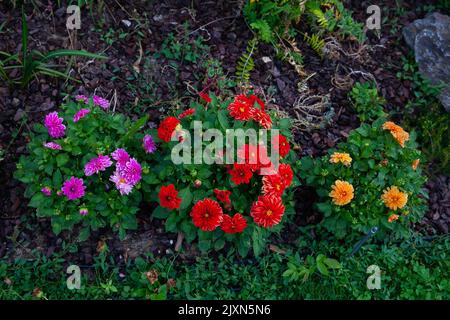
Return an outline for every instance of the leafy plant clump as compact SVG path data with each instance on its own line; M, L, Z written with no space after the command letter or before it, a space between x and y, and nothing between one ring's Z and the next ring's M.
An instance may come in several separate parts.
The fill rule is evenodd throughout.
M135 123L121 114L114 114L108 110L109 102L98 96L91 98L79 95L76 102L70 101L62 106L61 116L58 112L49 113L46 117L44 125L36 124L28 146L29 155L21 157L14 176L26 185L25 196L30 198L29 206L35 208L38 216L51 218L53 231L58 234L63 230L70 230L76 225L82 225L80 239L86 239L92 231L108 225L118 232L122 239L125 235L125 229L135 229L137 225L135 217L142 198L140 190L141 178L149 172L149 161L154 155L144 153L143 142L144 134L137 131L145 123L146 117ZM148 141L152 136L145 136Z
M385 102L384 98L379 96L376 86L373 84L367 82L365 83L356 83L350 92L350 96L359 118L363 122L370 122L375 120L381 117L387 116L383 110L383 106Z
M417 148L415 133L409 134L399 126L390 121L379 119L371 125L363 124L357 129L351 132L346 142L339 144L337 148L329 151L328 155L318 159L314 159L310 157L303 158L299 167L300 174L307 184L315 188L320 200L316 207L324 214L322 223L325 228L335 234L338 238L342 238L353 231L360 232L367 232L373 227L378 227L381 235L391 232L396 237L405 237L410 234L409 223L418 221L426 209L426 200L427 195L422 187L426 179L422 174L420 163L421 155Z
M287 139L291 137L289 119L279 119L265 112L265 107L262 101L253 95L239 95L231 99L222 100L215 96L202 93L203 104L193 102L187 110L176 116L169 116L162 121L158 129L158 135L161 147L158 162L153 169L157 179L151 182L157 189L150 200L157 201L159 205L153 212L153 217L165 219L166 232L177 232L190 242L198 237L200 249L204 251L213 248L218 250L224 247L227 242L231 242L242 256L246 255L251 247L256 255L264 250L267 238L271 233L280 231L289 214L294 213L292 194L286 190L299 184L290 167L294 160L294 154ZM279 129L278 142L278 151L281 158L278 170L269 157L268 149L274 152L274 147L251 140L240 146L233 137L228 141L227 130L232 129L244 132L253 128L257 133L260 128L265 128L270 130ZM195 122L202 123L202 140L198 142L194 141L196 131ZM195 158L209 155L212 163L196 162ZM174 153L183 157L183 163L175 164L171 158ZM208 129L218 129L218 135L210 136ZM231 161L227 161L230 149L233 153ZM201 149L195 149L195 143L200 143ZM265 168L271 173L262 175Z

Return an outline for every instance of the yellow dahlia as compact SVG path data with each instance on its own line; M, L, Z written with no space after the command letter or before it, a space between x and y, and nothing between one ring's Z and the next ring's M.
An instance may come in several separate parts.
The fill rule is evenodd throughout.
M338 163L340 162L349 167L352 161L352 160L351 156L347 153L340 153L336 152L331 155L330 160L331 163Z
M391 186L385 190L381 198L386 206L390 209L395 210L399 208L403 208L406 204L408 199L408 195L406 193L402 192L395 186Z
M346 181L336 180L329 195L334 203L335 204L341 206L345 205L349 203L350 203L354 196L354 189L352 185Z
M397 125L393 122L392 121L388 121L383 124L382 128L385 130L389 130L391 134L398 143L399 143L401 147L404 147L405 143L405 142L409 140L409 133L407 132L401 127Z

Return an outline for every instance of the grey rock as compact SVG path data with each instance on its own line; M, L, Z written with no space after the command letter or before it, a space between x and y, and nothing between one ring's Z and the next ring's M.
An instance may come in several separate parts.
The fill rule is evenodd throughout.
M415 59L418 64L420 72L434 85L444 84L445 85L439 97L446 110L450 113L450 17L436 12L427 15L424 19L420 19L413 22L407 26L402 30L403 36L406 42L414 51L415 55Z

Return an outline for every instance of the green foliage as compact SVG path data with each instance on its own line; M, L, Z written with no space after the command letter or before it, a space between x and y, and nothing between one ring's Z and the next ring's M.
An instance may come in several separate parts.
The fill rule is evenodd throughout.
M198 37L191 40L188 35L184 36L180 39L176 38L174 34L170 33L164 40L160 52L166 59L180 61L180 62L195 63L201 59L208 50L207 46L205 45L202 37ZM187 25L185 28L187 29Z
M418 133L418 140L422 147L422 151L428 162L433 163L429 170L434 174L441 172L445 174L450 174L450 134L449 136L450 113L446 111L438 99L443 86L433 86L430 81L421 74L415 61L413 56L410 56L403 60L403 69L397 75L398 78L411 82L414 95L405 107L398 111L404 118L405 125L410 128L414 128Z
M74 50L62 49L49 52L45 54L35 50L29 52L28 45L28 28L24 11L22 14L22 50L21 54L12 54L1 52L0 53L4 58L0 63L0 77L4 79L9 85L20 84L22 88L25 88L33 78L43 74L52 77L59 77L78 81L72 78L66 73L56 70L54 66L48 63L54 59L64 57L75 56L100 59L106 59L104 55L99 55L87 52L83 50ZM20 78L12 79L8 76L11 69L18 69L22 72Z
M324 276L329 276L330 274L329 270L340 269L342 268L341 264L335 259L329 258L322 254L318 254L316 258L312 256L307 256L303 262L299 255L297 252L290 260L287 264L288 269L283 273L283 277L287 278L289 282L296 282L300 280L304 282L308 281L313 274L317 272Z
M89 236L90 230L96 230L108 225L118 232L122 239L125 235L125 229L135 229L137 225L135 217L142 197L139 183L128 196L122 196L109 179L115 166L108 168L109 175L101 174L85 177L83 169L88 161L100 154L105 155L110 154L118 148L125 148L132 156L143 155L142 140L143 134L138 132L146 119L146 117L135 123L121 114L107 113L100 108L94 106L91 98L87 105L82 102L69 102L62 106L62 116L66 125L66 137L53 140L61 146L63 150L54 150L44 147L44 143L49 141L49 136L45 127L40 124L36 124L28 148L30 154L20 158L14 177L26 184L25 196L30 198L29 206L35 208L37 216L51 218L53 231L58 234L63 230L70 230L76 225L81 225L80 239L84 240ZM84 197L74 200L68 200L65 196L57 194L64 182L72 176L83 177L86 188L86 193ZM149 170L150 165L143 161L143 156L139 161L143 169L143 180L149 180L154 179ZM82 108L90 108L90 113L76 123L72 119L75 113ZM50 188L52 196L46 196L40 190L45 187ZM85 217L79 213L80 208L86 208L90 211ZM151 155L145 157L151 160Z
M368 82L362 83L357 82L350 93L350 96L359 118L363 122L371 122L381 117L385 117L386 115L383 110L383 106L385 103L385 99L379 96L375 84L369 83Z
M251 72L254 68L255 65L252 57L257 49L258 43L257 38L253 38L255 39L250 40L244 53L240 57L237 64L236 69L236 75L239 83L246 83L249 81Z
M428 196L422 188L425 179L419 166L415 171L412 167L413 160L422 158L415 142L416 135L413 131L403 149L389 131L381 129L385 119L379 119L371 125L363 124L357 129L351 132L346 142L340 143L336 149L329 150L328 155L318 159L307 157L302 159L298 169L306 184L314 187L319 197L317 207L324 215L322 223L326 229L333 233L339 238L343 238L352 231L367 233L371 227L378 226L380 230L377 234L381 237L391 234L395 237L407 237L410 233L408 226L410 222L417 222L423 214L426 208L424 199ZM354 187L354 197L350 203L342 206L335 205L329 195L332 185L338 180L348 181ZM407 193L408 199L406 206L399 210L394 211L387 208L380 198L384 190L392 186L396 186L402 191ZM347 153L351 156L352 160L351 164L347 166L342 163L330 163L330 157L334 152ZM392 223L388 223L388 217L394 213L401 215L400 219Z
M310 36L309 37L306 33L304 36L304 39L309 46L320 56L323 56L323 49L325 45L325 43L324 39L321 39L317 34L313 34Z

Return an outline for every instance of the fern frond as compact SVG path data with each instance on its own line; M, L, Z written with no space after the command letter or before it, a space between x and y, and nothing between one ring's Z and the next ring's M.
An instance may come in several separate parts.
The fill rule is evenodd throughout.
M306 34L304 35L304 39L308 45L322 57L323 55L323 49L325 45L325 40L321 38L316 34L311 34L313 35L309 36Z
M272 29L266 20L260 19L250 24L251 28L257 30L258 33L262 41L263 41L268 43L273 41L274 40L274 36L273 34Z
M237 62L236 70L236 74L239 83L245 83L249 82L250 78L250 72L254 69L255 65L254 61L252 57L257 49L258 42L257 38L254 38L249 41L245 51L239 58Z

